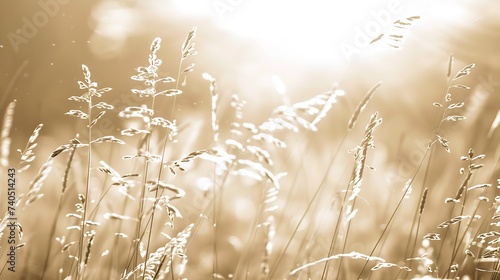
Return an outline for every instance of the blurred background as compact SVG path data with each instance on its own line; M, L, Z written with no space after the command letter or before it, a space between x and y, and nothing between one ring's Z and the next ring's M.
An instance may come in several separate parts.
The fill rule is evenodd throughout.
M137 67L146 65L151 41L156 37L163 38L159 56L164 62L159 71L162 75L176 77L180 58L180 46L192 28L197 27L195 42L198 54L188 59L196 64L194 71L187 76L175 106L176 117L185 131L178 136L189 144L178 146L174 153L181 156L193 150L211 147L209 83L200 77L205 71L218 79L220 95L220 123L227 128L232 112L228 104L235 93L247 102L243 118L258 124L265 120L274 108L287 102L299 102L331 89L335 83L346 92L321 124L317 133L307 133L307 144L290 145L292 156L303 160L300 182L306 185L305 196L311 196L347 128L347 123L357 104L368 90L380 80L381 85L358 122L357 128L343 145L334 179L345 183L351 169L352 155L346 152L358 144L370 114L378 110L384 122L377 130L375 138L376 149L368 164L378 170L366 179L370 187L363 195L378 197L364 210L385 208L378 217L366 222L367 227L382 224L392 188L399 192L411 175L441 114L431 103L442 100L447 87L446 75L449 55L455 56L452 75L468 64L477 64L472 73L461 81L472 88L468 93L454 92L454 100L469 104L462 112L469 120L444 127L451 144L452 154L439 154L432 166L458 172L458 158L472 146L479 153L491 154L485 161L493 166L498 156L499 133L489 132L499 110L500 66L500 34L499 1L440 0L398 0L354 1L216 0L203 1L191 0L42 0L37 1L0 1L0 110L2 117L10 101L17 100L12 134L12 150L23 148L34 128L40 123L45 124L39 139L40 147L36 152L41 160L46 158L57 147L75 136L84 126L63 114L79 105L67 100L69 96L81 94L76 81L82 80L81 64L87 65L99 86L114 88L104 99L119 110L140 104L141 100L131 96L130 89L141 87L130 79ZM115 116L107 115L97 131L103 135L118 135L125 124ZM427 184L442 184L459 173L444 175L438 173L428 178ZM257 207L246 200L236 200L234 205L240 212ZM445 185L434 193L440 198L457 191L454 184L449 192ZM249 220L236 214L228 218L228 223ZM169 111L173 101L166 99L159 110ZM367 251L364 246L354 243L353 250ZM17 162L17 153L11 152L11 161ZM230 261L222 271L231 273ZM293 214L284 213L285 219L293 220ZM193 262L210 268L211 263ZM329 246L326 238L320 248ZM352 240L363 240L362 233Z
M202 72L208 72L218 79L222 92L221 96L227 100L235 92L249 102L249 111L260 110L263 114L282 102L273 85L273 76L277 75L286 87L286 93L292 101L297 101L329 89L335 81L346 91L345 110L350 111L360 97L377 81L383 81L384 85L373 102L373 108L388 111L382 114L389 120L404 112L406 116L393 121L411 121L423 130L432 118L431 114L424 114L419 104L428 104L440 97L446 82L445 77L448 54L453 53L457 61L455 71L467 64L476 63L477 67L470 79L470 84L480 84L480 78L496 84L500 58L495 54L499 44L498 31L500 27L495 12L499 5L498 1L408 1L402 0L360 1L338 4L327 1L255 1L233 0L193 1L189 0L99 1L44 0L25 2L2 1L0 10L2 21L0 28L0 60L1 110L13 99L18 99L18 108L23 111L23 118L16 118L17 128L30 131L36 124L62 115L71 103L65 98L78 93L76 81L81 78L81 64L89 65L96 82L114 89L112 95L117 96L128 93L134 83L126 78L133 74L135 68L145 63L150 43L155 36L163 39L161 54L164 61L162 71L167 75L176 75L180 53L180 45L191 28L198 27L196 46L198 54L195 58L196 70L189 78L185 92L178 106L194 112L202 111L208 96L206 83L200 77ZM388 35L397 31L392 22L416 15L420 16L404 32L404 39L398 50L388 45L395 43L385 38L370 45L366 44L382 33ZM70 118L57 118L62 123ZM499 94L491 94L492 99Z

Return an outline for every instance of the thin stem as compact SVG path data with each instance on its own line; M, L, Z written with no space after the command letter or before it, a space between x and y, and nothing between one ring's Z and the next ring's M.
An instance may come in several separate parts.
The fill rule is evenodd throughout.
M329 249L327 256L327 257L333 255L334 248L339 234L340 226L344 210L344 209L347 205L346 204L351 185L352 184L348 184L341 204L339 213L337 217L337 222L336 222ZM328 273L329 261L326 261L323 270L321 279L327 279L328 275ZM340 274L340 268L342 261L342 257L339 261L339 268L336 276L337 280ZM342 253L345 249L345 241L342 249Z
M141 231L144 213L145 201L145 190L147 186L149 167L150 145L152 129L151 126L151 120L148 120L146 124L146 130L149 132L145 135L146 139L146 157L143 170L143 177L142 186L140 192L139 204L137 216L138 220L137 227L136 226L133 242L136 242L135 246L133 246L133 250L132 257L129 261L127 266L131 266L130 265L133 259L134 265L135 268L138 264L138 260L140 248L140 244L142 239ZM155 100L154 95L152 99L151 109L154 113L154 106ZM146 248L146 262L148 257L148 248Z
M84 197L82 218L81 222L80 237L78 249L78 254L77 267L75 272L77 273L76 278L79 279L84 279L84 266L79 264L83 261L84 249L84 238L86 231L86 225L88 205L89 201L90 185L90 178L92 155L92 104L92 96L89 91L88 108L88 140L86 178L85 197Z
M274 274L276 271L283 258L283 257L291 243L298 230L300 225L304 220L306 216L311 208L314 202L324 187L329 174L332 167L340 149L344 142L348 133L347 131L343 137L339 146L331 160L327 169L323 176L322 180L319 185L301 217L297 225L294 229L283 250L279 256L276 263L271 271L269 278L272 279Z
M149 225L149 230L147 242L147 253L148 253L150 245L152 235L152 231L154 223L155 213L154 209L156 208L158 196L159 188L157 188L155 192L155 198L153 204L153 210L150 218L151 222ZM158 181L160 181L162 176L163 169L163 165L165 158L166 149L169 142L168 139L168 135L169 131L167 131L167 136L165 137L164 144L162 147L160 166L158 174ZM181 58L179 63L175 89L178 90L179 88L179 80L182 66L183 58ZM173 104L172 106L170 120L174 120L173 119L175 112L176 94L173 97ZM154 96L153 98L153 105L154 103Z
M252 229L252 238L248 245L246 255L248 254L248 249L251 248L256 239L260 216L261 216L263 211L264 207L263 203L260 203L259 208L257 212L256 219L255 217ZM245 278L243 279L248 279L249 275L250 260L248 260L246 267L245 274ZM266 188L264 188L261 194L261 201L263 201L266 194L265 189Z
M407 266L411 269L412 260L414 252L416 248L416 245L419 233L420 226L421 220L421 213L419 211L420 204L417 204L417 206L413 220L409 238L407 244L404 255L405 262L410 259ZM420 192L419 197L422 198L430 170L431 165L433 156L434 147L431 147L431 149L423 180L422 185ZM413 230L416 224L417 226L414 242L410 247L412 236ZM396 280L402 271L403 270L399 270L396 276ZM404 278L406 278L408 271L404 270ZM408 254L408 250L411 248L409 255Z
M396 215L396 214L401 206L405 196L406 196L409 189L410 188L407 188L401 197L397 205L391 215L391 216L388 221L375 245L369 255L371 257L375 251L390 225L394 219ZM429 151L429 147L424 154L424 158L420 163L412 178L410 180L410 184L414 181ZM356 279L358 279L359 280L362 274L368 263L368 259L364 264L361 270Z
M74 157L76 151L76 147L74 147L71 151L68 160L66 168L64 173L62 190L61 195L59 198L58 207L56 213L55 218L53 222L49 236L53 237L58 224L59 219L58 218L60 211L61 213L62 202L62 198L64 194L65 189L67 185L67 180L72 161ZM47 250L45 258L44 267L42 271L41 279L44 279L45 274L47 271L48 267L48 263L51 251L54 238L51 238L49 242L48 250Z

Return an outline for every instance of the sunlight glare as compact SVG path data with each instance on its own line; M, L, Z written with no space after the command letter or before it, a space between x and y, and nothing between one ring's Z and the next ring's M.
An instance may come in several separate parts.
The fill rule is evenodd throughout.
M274 56L289 59L294 59L311 63L327 63L338 58L338 40L347 33L351 32L350 28L356 20L355 11L360 9L356 1L339 3L332 1L313 0L309 1L292 1L281 0L271 1L257 0L250 2L244 2L233 11L227 14L221 22L223 27L243 37L250 38L264 49Z

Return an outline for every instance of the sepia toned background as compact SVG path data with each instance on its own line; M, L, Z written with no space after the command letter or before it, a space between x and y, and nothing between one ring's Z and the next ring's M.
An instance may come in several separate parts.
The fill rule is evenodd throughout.
M303 227L317 228L317 246L308 257L309 261L325 257L334 223L322 222L335 219L332 209L336 189L347 185L353 163L351 150L361 141L365 125L374 111L384 120L375 133L375 149L369 151L367 164L375 170L367 170L357 221L349 242L351 251L367 253L379 236L369 232L383 228L407 180L411 179L421 160L441 113L431 103L441 101L447 89L447 70L450 53L454 56L452 75L473 62L476 67L460 82L471 87L469 91L453 92L453 100L467 103L461 112L467 121L448 124L443 130L450 143L451 153L438 148L428 167L429 176L415 178L415 195L408 199L410 207L401 211L381 253L390 261L398 262L405 250L398 245L398 238L407 238L422 185L434 187L421 234L447 218L436 215L445 209L444 199L455 194L461 182L458 171L464 164L458 160L472 147L477 154L486 154L484 172L473 178L479 182L500 176L497 168L500 134L492 125L500 109L500 34L499 1L357 0L346 2L319 0L310 1L260 0L133 0L119 1L42 0L38 1L0 1L0 110L2 117L10 101L17 100L11 137L10 163L19 161L18 149L23 149L34 128L41 123L45 124L38 140L37 159L19 181L19 193L27 189L30 181L51 152L85 129L85 125L63 114L76 106L68 97L81 94L76 81L82 80L81 64L87 65L99 86L114 88L104 99L119 111L144 102L129 92L139 84L130 79L138 66L146 65L151 41L156 37L163 39L159 55L163 62L160 71L161 75L176 77L179 65L180 47L191 29L196 26L196 55L188 59L197 65L187 77L173 108L180 128L179 143L171 150L173 159L213 145L210 118L211 104L209 83L201 77L205 71L217 79L220 104L218 114L222 134L227 136L232 119L231 96L237 94L247 102L243 112L245 121L261 124L279 105L302 101L329 90L335 85L345 91L316 131L283 136L289 147L276 154L288 175L281 184L298 187L284 190L279 218L283 221L283 235L278 234L276 248L281 249L326 173L328 192L317 204L322 204ZM220 255L219 274L226 276L234 272L235 262L245 246L259 204L257 191L246 187L228 189L219 239L226 244ZM28 245L38 239L47 241L54 216L53 204L65 162L61 161L46 185L46 198L23 216ZM212 234L207 225L193 242L185 275L189 279L208 279L212 268ZM198 171L175 179L186 187L188 197L178 208L185 212L184 226L197 220L206 201L203 192L196 187L210 174L201 164ZM381 85L359 118L356 129L342 142L351 114L368 90L380 80ZM115 113L106 115L95 131L96 136L118 135L128 124ZM47 249L42 245L29 245L23 256L32 268L25 270L36 275ZM96 165L100 159L121 158L133 144L115 150L97 149ZM301 246L298 242L278 272L285 273L296 267L293 251L300 256ZM167 116L174 105L171 99L163 99L157 110ZM112 161L116 170L126 170L128 162ZM328 166L336 151L340 151L331 170ZM397 21L408 22L407 28L397 28ZM492 198L499 193L493 188L488 195ZM399 35L404 40L398 41L389 35ZM100 251L107 249L103 240ZM306 228L299 233L307 237Z

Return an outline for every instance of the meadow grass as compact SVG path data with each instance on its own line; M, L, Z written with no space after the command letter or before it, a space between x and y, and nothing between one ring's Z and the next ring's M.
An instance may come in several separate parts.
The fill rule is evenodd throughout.
M16 168L19 182L31 182L18 187L16 236L17 272L8 271L6 262L0 273L0 279L392 279L495 279L499 276L500 198L494 190L499 187L497 147L486 154L476 154L475 143L459 137L447 140L447 125L468 120L459 111L467 104L454 97L472 89L461 81L473 71L474 64L467 65L457 72L451 55L443 76L449 82L441 100L429 105L439 117L423 148L424 154L405 183L390 187L375 162L378 128L384 125L382 114L370 107L370 100L377 98L376 92L384 90L382 82L374 84L358 103L345 124L335 124L345 128L344 134L331 139L331 147L321 147L322 155L310 155L312 140L338 106L338 98L352 98L336 85L308 99L291 104L278 105L261 124L248 120L245 103L238 95L233 95L229 104L223 103L224 86L208 73L202 73L211 100L206 123L212 133L207 136L198 131L180 130L183 120L177 120L175 104L185 87L186 76L197 74L194 62L196 31L193 27L180 47L177 77L161 76L160 37L153 40L146 66L139 66L131 78L141 86L130 91L144 102L130 105L120 111L104 100L114 93L110 87L99 87L88 66L82 64L83 80L77 84L82 93L67 98L79 105L65 114L75 118L75 137L52 147L46 160L39 160L38 138L51 123L38 125L17 157L12 156L10 135L16 116L15 101L11 102L4 114L0 140L2 175L10 168ZM123 125L118 135L96 136L99 122L110 113L121 118L116 125ZM7 261L8 213L0 221L1 261ZM200 150L182 146L189 137L200 137L204 144ZM451 143L463 141L461 157L452 158ZM493 124L487 135L474 135L490 138L498 125ZM187 149L192 151L177 158L176 151ZM43 219L45 225L41 229L37 219ZM461 164L459 170L451 170L456 164ZM167 101L173 106L165 111ZM399 157L405 157L396 146ZM349 153L349 159L341 156Z

